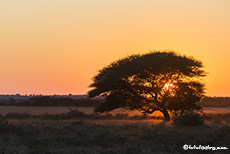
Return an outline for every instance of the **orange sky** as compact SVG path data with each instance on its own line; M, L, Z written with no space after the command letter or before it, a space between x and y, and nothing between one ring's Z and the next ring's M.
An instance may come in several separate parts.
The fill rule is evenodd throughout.
M91 78L96 74L98 70L107 65L111 62L133 53L145 53L152 50L157 50L172 49L178 52L194 57L203 61L206 69L209 73L206 79L207 87L207 95L212 96L230 96L230 4L229 0L137 0L19 0L0 0L0 69L1 73L0 78L0 94L13 94L17 93L24 94L84 94L89 90L88 85L92 82Z

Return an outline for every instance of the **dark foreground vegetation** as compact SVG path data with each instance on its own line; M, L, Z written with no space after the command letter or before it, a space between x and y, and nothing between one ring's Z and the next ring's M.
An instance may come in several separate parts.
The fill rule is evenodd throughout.
M10 113L0 116L0 154L53 154L110 154L142 154L165 153L229 153L229 150L219 150L215 151L211 150L183 150L183 144L194 145L213 146L226 147L230 148L230 114L200 114L204 121L205 122L197 126L188 127L176 125L172 122L168 122L162 121L163 117L140 116L130 117L127 115L120 114L113 116L110 114L98 115L100 114L85 114L76 110L71 110L67 113L53 115L49 114L35 115L14 113Z

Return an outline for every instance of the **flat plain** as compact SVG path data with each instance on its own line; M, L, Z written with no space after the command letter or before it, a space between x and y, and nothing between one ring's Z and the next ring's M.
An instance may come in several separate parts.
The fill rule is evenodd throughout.
M168 122L164 121L162 115L145 116L135 113L128 113L115 111L111 114L94 114L92 108L76 108L69 110L69 108L38 108L34 107L30 108L20 107L11 107L10 110L2 107L0 112L5 111L0 117L0 153L9 154L77 154L151 154L155 153L159 154L174 153L215 153L220 154L229 153L229 150L182 150L185 144L190 145L216 147L225 147L230 148L230 113L210 113L208 109L202 115L205 121L203 125L188 127L180 127L173 125L172 121ZM86 112L80 112L84 110Z
M65 113L69 111L69 109L78 109L78 110L87 114L90 114L94 112L94 108L92 107L30 107L12 106L0 106L0 112L1 114L14 113L26 113L33 114L35 115L48 113L49 114L58 114ZM206 113L230 113L230 107L203 107L203 112ZM120 113L124 114L128 114L129 116L136 115L140 115L141 113L137 111L128 111L117 109L108 113L110 113L113 115ZM154 115L158 115L160 114L159 112L155 112Z

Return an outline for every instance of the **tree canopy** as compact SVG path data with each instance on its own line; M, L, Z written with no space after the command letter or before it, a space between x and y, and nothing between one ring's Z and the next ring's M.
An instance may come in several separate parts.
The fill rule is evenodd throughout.
M161 111L166 119L170 120L169 111L176 114L180 114L189 110L197 110L202 109L195 103L198 101L204 96L204 84L202 79L206 76L206 72L203 69L203 63L200 61L192 57L183 56L178 54L173 51L163 51L165 52L156 51L154 52L150 52L146 54L138 54L132 55L114 62L100 70L98 74L93 79L93 83L89 86L92 88L88 93L90 97L101 96L105 96L105 100L96 108L96 112L107 112L121 107L132 110L138 110L148 114L150 114L156 111Z

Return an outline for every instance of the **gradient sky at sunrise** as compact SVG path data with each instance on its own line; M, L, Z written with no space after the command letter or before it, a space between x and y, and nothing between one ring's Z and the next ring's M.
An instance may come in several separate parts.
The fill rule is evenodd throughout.
M145 53L149 51L171 49L183 54L192 56L203 61L207 72L209 73L206 79L207 96L230 96L230 0L0 0L0 94L13 94L17 93L24 94L85 94L89 90L88 86L92 82L92 78L101 68L118 59L134 53Z

